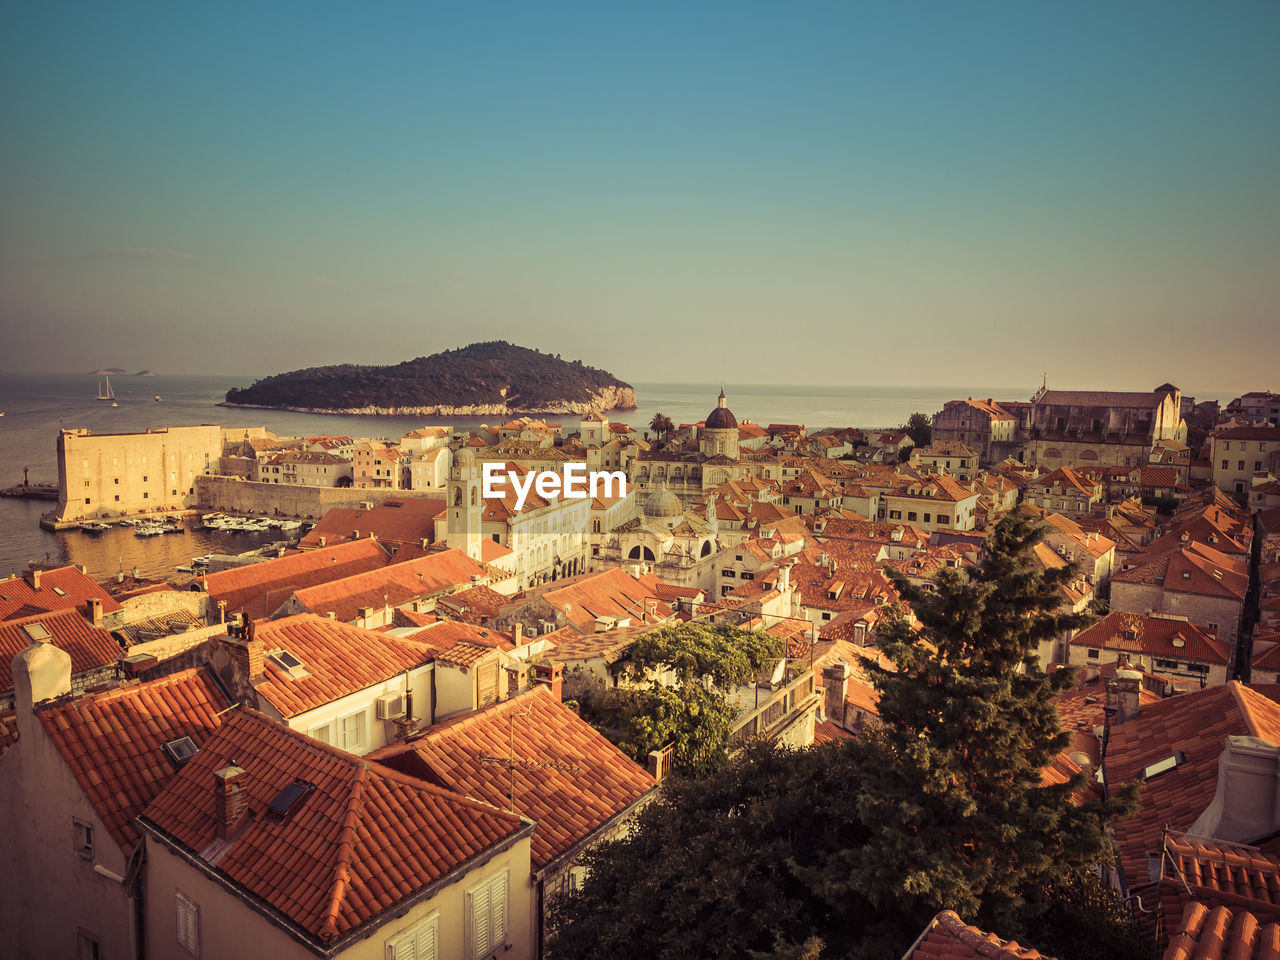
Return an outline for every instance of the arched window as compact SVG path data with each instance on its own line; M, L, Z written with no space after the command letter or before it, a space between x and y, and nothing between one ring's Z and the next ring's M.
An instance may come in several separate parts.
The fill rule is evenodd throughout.
M1095 462L1099 459L1097 453L1091 450L1085 450L1080 453L1079 458L1082 461L1088 461Z
M463 503L462 492L460 488L456 488L454 496L454 506L460 507Z
M478 491L476 487L472 486L470 489L470 502L471 506L476 506L478 502Z
M635 560L641 559L647 561L654 561L655 557L652 551L647 547L637 545L628 553L628 558Z
M710 555L712 551L711 542L709 541L704 541L699 557L706 557Z
M1047 448L1044 452L1044 458L1061 458L1062 454L1058 448Z

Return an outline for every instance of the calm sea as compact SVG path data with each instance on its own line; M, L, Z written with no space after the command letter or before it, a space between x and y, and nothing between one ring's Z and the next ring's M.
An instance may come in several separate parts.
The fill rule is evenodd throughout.
M444 418L333 416L259 410L240 410L216 406L229 388L248 385L254 378L229 375L113 377L117 407L96 400L100 378L93 375L0 375L0 487L21 483L25 467L32 482L57 482L56 438L59 428L87 428L96 433L123 433L168 426L214 424L229 427L263 426L279 435L341 435L394 438L427 424L450 424L464 429L495 422L496 418ZM194 531L144 539L134 537L130 528L114 528L99 536L71 530L53 534L39 529L39 516L54 505L49 502L0 497L0 577L25 567L30 559L82 563L96 579L137 568L142 575L163 576L192 557L211 552L241 552L271 538L266 535L222 534ZM849 386L783 385L774 386L725 384L729 406L738 418L762 423L805 423L811 430L826 426L891 427L903 424L912 412L935 413L946 400L967 396L1026 399L1033 388L918 387L872 388ZM635 384L640 408L610 416L644 429L655 413L661 412L678 424L701 421L715 405L720 384ZM569 422L569 418L547 417L553 422Z

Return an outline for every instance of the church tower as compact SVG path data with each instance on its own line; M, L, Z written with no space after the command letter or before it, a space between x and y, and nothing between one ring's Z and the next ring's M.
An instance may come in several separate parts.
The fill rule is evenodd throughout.
M461 549L473 560L480 561L482 536L481 525L483 502L479 470L472 451L464 447L454 458L447 486L447 543L450 549Z
M726 397L722 386L716 406L706 418L702 437L700 443L700 449L703 454L709 456L723 455L736 460L739 456L739 447L738 422L727 406Z

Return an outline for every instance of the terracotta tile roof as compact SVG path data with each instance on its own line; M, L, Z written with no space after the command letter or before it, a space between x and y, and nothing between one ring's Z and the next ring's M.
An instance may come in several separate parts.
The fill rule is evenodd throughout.
M499 593L488 586L479 585L451 593L437 600L437 608L446 611L450 616L468 623L482 624L490 618L499 614L501 610L512 603L510 597Z
M830 742L839 742L853 738L853 733L828 720L815 724L814 731L814 745L820 745Z
M417 640L380 633L311 614L301 614L277 620L258 622L253 637L262 642L265 655L265 679L255 682L255 691L286 718L290 718L392 678L430 661L435 650ZM293 678L268 655L277 648L286 650L302 661L308 675Z
M572 624L583 630L594 630L595 619L599 616L629 618L638 624L645 611L645 603L649 601L649 619L668 619L672 614L670 607L655 596L654 591L619 568L611 569L582 577L562 588L546 591L542 595L546 601L564 613Z
M424 539L430 541L436 539L436 525L447 511L443 497L405 497L388 499L368 510L339 508L330 509L307 534L299 544L305 550L318 548L322 537L330 547L353 539L367 538L371 533L377 540L393 544L419 543ZM351 535L356 531L360 532L358 538Z
M1273 922L1263 923L1247 909L1220 907L1211 908L1197 901L1188 901L1180 922L1163 956L1163 960L1280 960L1280 926Z
M965 925L954 911L946 910L936 915L903 960L1053 960L1036 950L1019 945L1016 941L1007 941L973 926Z
M218 715L230 705L208 672L194 668L148 682L117 687L38 711L39 720L111 835L127 855L141 836L134 819L178 770L162 748L166 742L188 736L201 749L221 722Z
M1160 556L1114 575L1113 583L1135 583L1161 586L1164 590L1205 596L1243 600L1248 586L1248 575L1243 561L1218 552L1199 543L1192 543L1172 549Z
M219 875L301 928L316 942L326 945L487 852L532 830L522 819L374 763L370 763L301 735L255 711L243 710L229 716L221 728L146 809L142 822L166 841L209 864ZM234 759L241 768L252 818L226 849L216 841L214 773ZM300 779L315 786L283 821L266 810L283 789Z
M388 565L296 591L292 597L306 610L319 614L334 612L337 620L348 621L356 619L361 608L381 609L384 605L399 606L415 599L435 596L451 588L471 584L473 576L482 577L486 575L485 567L470 559L462 550L450 549L413 560Z
M101 601L104 615L122 610L121 605L100 586L76 567L70 565L29 575L38 580L40 586L37 590L23 576L12 576L0 581L0 621L37 612L71 609L83 609L88 599L93 596Z
M1099 495L1101 491L1096 481L1086 479L1070 467L1064 466L1032 482L1029 486L1035 488L1049 488L1057 486L1073 490L1088 497L1094 497Z
M409 744L400 744L377 753L378 760L418 774L506 810L511 800L511 771L506 763L484 762L482 757L511 758L514 735L515 772L515 810L538 823L530 845L534 867L540 870L567 852L654 788L654 778L561 702L548 687L540 685L519 696L434 726ZM417 760L403 765L393 758L411 755Z
M1243 426L1231 428L1214 433L1212 436L1218 439L1238 440L1280 441L1280 427Z
M1188 903L1197 902L1207 907L1245 907L1261 922L1280 922L1280 860L1252 846L1169 834L1165 840L1159 903L1164 914L1166 931L1176 931Z
M1139 799L1139 814L1115 825L1121 868L1131 891L1150 884L1147 853L1161 851L1164 826L1181 831L1188 830L1213 800L1218 779L1219 761L1227 736L1252 736L1280 744L1280 705L1255 689L1234 682L1175 697L1142 708L1137 718L1112 727L1104 771L1109 784L1133 782L1144 767L1181 751L1186 762L1146 782Z
M215 601L225 601L227 616L243 612L253 619L259 619L273 613L297 590L386 566L390 559L386 551L374 540L365 539L300 553L211 574L197 579Z
M53 613L41 613L19 619L0 621L0 692L13 689L12 659L37 640L31 633L39 634L41 642L48 642L70 654L72 674L77 674L115 663L122 655L121 647L106 629L92 626L76 610L65 610Z
M1229 658L1229 647L1199 627L1185 620L1146 616L1130 613L1114 612L1070 638L1070 644L1103 649L1146 653L1152 655L1226 665Z

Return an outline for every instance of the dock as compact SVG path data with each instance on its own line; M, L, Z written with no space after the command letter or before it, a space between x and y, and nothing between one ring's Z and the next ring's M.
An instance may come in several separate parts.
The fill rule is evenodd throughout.
M58 500L59 490L57 484L41 483L35 484L19 484L5 488L0 488L0 496L50 500Z

